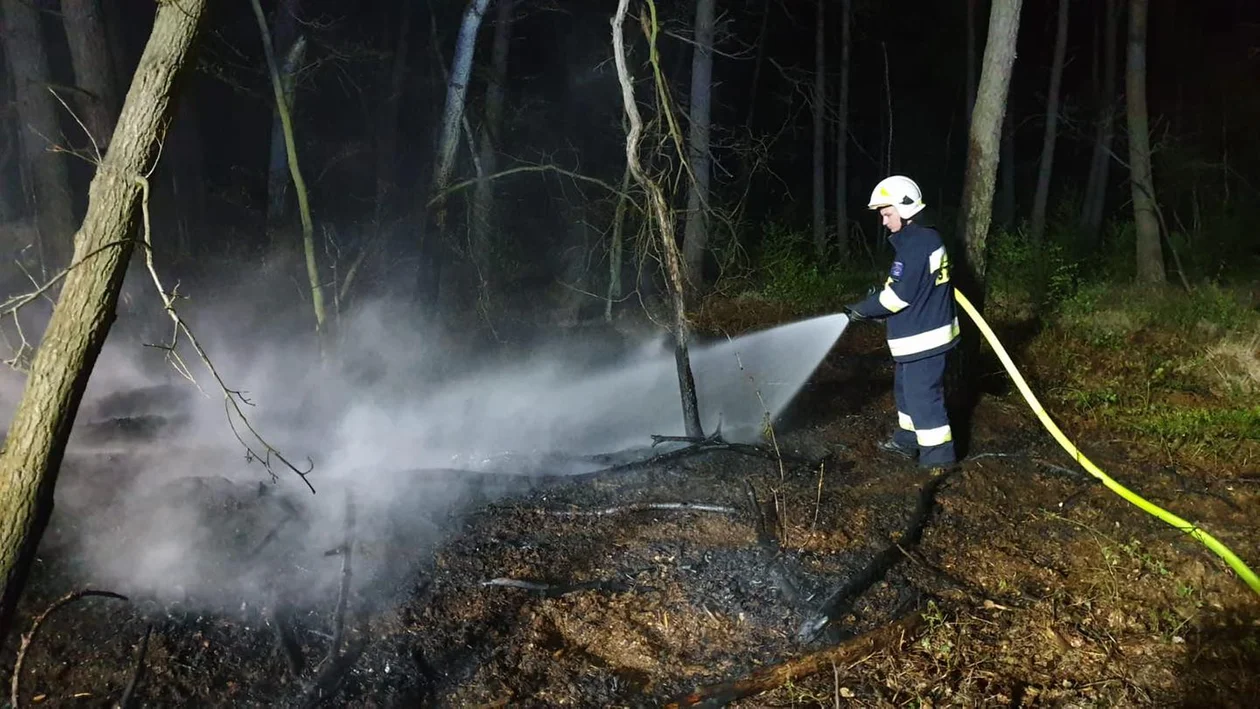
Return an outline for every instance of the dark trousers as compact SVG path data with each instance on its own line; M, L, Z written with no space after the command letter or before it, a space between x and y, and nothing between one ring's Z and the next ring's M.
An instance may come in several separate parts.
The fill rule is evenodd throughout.
M895 363L894 380L894 392L898 412L899 428L894 435L895 442L906 449L919 451L919 465L928 467L950 465L956 461L952 434L944 399L944 380L947 352L914 361Z

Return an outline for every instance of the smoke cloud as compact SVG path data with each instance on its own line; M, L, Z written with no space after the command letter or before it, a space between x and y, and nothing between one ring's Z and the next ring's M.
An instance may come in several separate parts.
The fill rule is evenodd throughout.
M492 354L475 350L437 328L414 326L410 307L380 298L342 315L336 362L321 363L310 335L310 314L270 309L266 279L254 275L229 288L198 289L180 310L229 387L242 391L252 405L243 407L251 427L301 469L311 460L313 495L295 473L274 462L275 483L257 460L249 460L229 421L256 452L264 449L226 407L220 389L187 342L177 349L198 384L183 379L152 344L168 340L172 325L159 313L119 320L97 364L73 432L57 490L57 507L41 552L67 560L69 574L80 581L142 598L204 610L252 605L325 603L339 581L340 560L334 552L343 542L348 498L355 510L355 586L360 595L384 599L407 588L464 505L523 486L531 473L574 474L599 467L582 456L616 452L648 454L652 434L680 435L682 424L672 345L663 332L634 339L591 333ZM790 402L843 331L848 319L841 315L811 319L743 337L694 347L692 358L705 430L739 442L758 439L768 413L777 415ZM0 405L10 419L21 393L22 375L7 370L0 378Z

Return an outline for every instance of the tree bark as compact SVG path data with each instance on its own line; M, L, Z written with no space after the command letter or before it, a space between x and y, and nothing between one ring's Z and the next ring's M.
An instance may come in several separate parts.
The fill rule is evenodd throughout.
M826 41L824 8L826 0L816 0L815 41L815 69L813 93L813 240L817 260L821 264L826 262L827 252L825 201L825 101L826 97L825 54L825 45Z
M975 30L976 16L976 6L977 0L966 0L966 77L965 113L966 123L970 125L974 103L976 96L976 34Z
M1055 47L1047 96L1046 115L1043 143L1030 227L1030 238L1033 244L1039 244L1043 241L1046 225L1046 216L1057 134L1061 84L1066 52L1070 0L1059 0Z
M1161 284L1166 282L1156 209L1157 205L1152 174L1146 94L1146 41L1148 4L1147 0L1131 0L1130 6L1126 88L1128 128L1129 137L1132 199L1136 231L1136 275L1139 282Z
M713 45L715 29L715 0L696 0L696 9L690 94L689 157L694 179L689 185L689 192L683 244L686 277L695 294L704 287L703 263L708 243L711 169L710 150L710 119L712 99Z
M208 0L182 0L159 3L151 35L141 58L103 162L90 184L87 213L74 241L74 268L70 269L34 360L0 457L0 577L4 584L0 610L0 644L13 626L14 610L40 539L52 511L56 479L81 398L112 323L126 267L134 242L127 237L143 182L164 136L172 104L172 87L186 60Z
M471 256L482 286L488 283L490 262L490 237L496 225L494 210L494 182L488 177L498 172L497 159L502 144L501 138L509 53L515 0L498 0L489 80L486 87L484 117L479 132L479 145L481 172L474 191Z
M962 201L967 267L977 292L972 301L982 300L986 263L985 245L991 221L996 172L999 160L999 145L1015 53L1022 0L993 0L981 73L969 136L969 149Z
M638 148L643 126L633 91L633 81L627 68L624 44L623 24L629 0L619 0L618 8L611 22L615 62L622 93L623 105L629 124L626 142L627 163L634 178L648 195L650 212L655 219L666 270L674 318L675 356L686 436L695 439L703 438L694 379L689 360L689 345L690 329L686 318L684 282L674 229L674 219L660 186L645 173L638 158ZM655 56L656 19L654 6L650 31L651 53Z
M83 112L81 116L97 147L103 154L111 136L117 110L117 85L104 21L99 0L61 0L63 22L69 45L76 86L88 94L87 100L79 102Z
M1117 49L1121 8L1116 0L1106 0L1102 61L1103 69L1100 93L1099 115L1093 152L1082 204L1081 225L1082 235L1089 245L1097 244L1102 224L1112 158L1111 152L1115 127L1115 122L1118 66Z
M38 227L40 256L44 270L51 275L69 264L74 230L73 202L66 156L48 151L50 141L56 143L60 137L59 105L49 89L51 73L40 27L39 9L28 0L0 0L4 23L3 34L7 71L12 77L15 94L22 171L26 175L24 191Z
M852 0L841 0L841 51L839 85L837 109L836 162L836 221L837 225L836 246L837 260L842 263L846 262L849 254L849 237L847 205L847 181L848 167L847 154L849 123L849 114L848 110L850 89L851 41Z
M293 184L299 207L308 280L311 293L316 335L322 349L326 326L326 312L323 285L318 266L312 218L307 189L299 165L291 113L285 88L292 95L292 85L285 86L271 40L271 35L259 0L251 0L262 40L267 65L272 85L276 111L280 116L288 170ZM302 44L300 37L295 46ZM291 72L288 77L291 83Z
M430 305L436 304L440 291L441 272L447 225L447 201L446 192L451 180L464 117L467 89L475 52L477 34L490 0L468 0L457 37L454 57L447 82L447 92L442 116L433 175L429 188L431 207L427 212L421 247L425 264L418 274L418 290ZM429 230L430 220L434 228Z
M628 162L620 182L620 192L617 198L612 227L612 234L609 253L609 282L605 307L605 321L611 323L613 319L613 307L614 301L620 298L622 293L622 274L624 247L624 222L629 199L628 193L632 176Z
M295 102L293 77L304 56L306 44L298 29L297 16L300 11L301 0L279 0L273 20L274 30L269 30L268 40L272 45L273 63L279 63L278 57L283 57L283 64L279 66L284 102L291 119ZM279 106L274 106L273 111L268 178L268 197L266 219L266 227L273 245L281 244L285 233L290 181L284 123Z

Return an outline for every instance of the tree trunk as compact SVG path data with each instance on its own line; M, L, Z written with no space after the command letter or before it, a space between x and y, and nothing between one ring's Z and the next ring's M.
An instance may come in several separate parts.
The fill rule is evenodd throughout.
M1016 184L1015 176L1016 160L1014 134L1014 128L1017 118L1008 110L1003 122L1000 150L999 175L1000 187L998 191L997 218L998 224L1004 228L1010 228L1014 226L1017 217Z
M61 134L59 118L60 106L48 89L51 77L48 58L41 33L39 11L29 0L0 0L0 10L3 14L6 69L13 79L19 130L21 165L26 176L24 191L38 227L40 256L44 270L50 275L69 264L74 230L73 201L65 155L48 151L48 140L56 141Z
M986 263L985 246L990 223L1001 132L1015 53L1022 0L993 0L981 73L969 136L969 149L962 201L968 275L973 279L976 293L971 300L982 302Z
M490 262L490 237L495 227L493 175L498 171L497 158L502 144L501 138L506 80L515 0L498 0L490 73L485 96L484 118L480 127L479 144L481 171L474 192L471 256L482 288L488 283Z
M815 41L815 71L813 93L813 240L817 259L820 264L825 263L827 258L826 220L825 209L825 101L826 97L825 54L825 45L826 41L824 8L826 0L816 0Z
M378 131L376 177L377 184L374 217L374 228L377 239L381 239L385 214L390 207L396 180L399 113L405 82L413 8L413 3L406 2L401 5L398 37L394 47L393 60L389 81L389 92L383 102Z
M612 312L614 301L620 298L622 293L622 276L624 245L624 221L629 199L628 194L632 175L628 163L624 170L620 185L620 192L616 203L609 254L609 281L605 309L605 321L611 323L613 318Z
M273 107L273 113L268 174L268 197L266 219L266 227L273 246L283 243L290 182L283 121L278 107ZM299 33L297 18L302 0L280 0L276 7L269 38L275 55L283 58L283 64L279 68L282 79L283 95L291 117L294 103L293 77L304 55L306 43Z
M626 142L627 163L634 178L648 195L650 212L655 219L666 269L674 318L675 356L686 436L696 439L703 438L694 379L689 360L689 343L690 329L686 318L684 282L674 229L674 219L660 186L644 172L638 158L638 148L643 126L633 91L633 82L626 64L623 25L629 0L619 0L618 8L611 23L615 62L622 93L623 105L629 124ZM655 15L653 10L650 39L653 43L651 51L655 57Z
M1148 0L1130 0L1130 8L1126 87L1128 130L1129 136L1132 198L1136 232L1136 275L1139 282L1161 284L1166 282L1156 209L1157 205L1152 174L1146 94L1146 44Z
M292 96L292 73L287 74L291 84L286 87L278 65L266 19L259 0L251 0L264 48L265 57L272 85L276 111L280 117L287 165L297 199L299 207L308 280L311 293L316 335L322 349L326 326L326 314L322 280L320 276L317 261L313 225L307 190L299 165L293 126L286 91ZM300 37L294 47L304 44Z
M175 204L177 208L178 236L178 255L184 258L192 258L199 245L195 243L194 234L206 226L206 182L204 152L201 127L201 115L193 101L185 100L180 102L175 111L175 118L169 129L166 148L173 157L167 164Z
M61 0L63 22L69 45L76 86L88 94L87 100L79 102L82 110L81 116L97 147L103 155L112 133L117 109L117 82L113 74L113 65L99 0Z
M447 199L445 194L451 181L464 115L466 94L475 52L477 34L490 0L468 0L457 38L454 58L447 82L447 92L441 122L433 174L426 203L433 202L427 213L421 250L425 265L418 274L418 290L430 305L436 304L440 290L441 270L446 237L447 217ZM433 230L429 228L430 214Z
M849 122L848 110L850 87L851 40L852 0L841 0L841 50L838 103L837 108L836 165L836 221L837 225L836 246L836 254L838 262L843 264L847 261L849 253L849 238L847 207L847 176L848 172L847 153Z
M1043 143L1031 220L1030 237L1033 244L1039 244L1043 241L1046 225L1046 216L1057 134L1057 126L1059 114L1060 91L1066 51L1070 0L1059 0L1058 17L1055 45L1046 105L1046 121L1043 139Z
M172 87L194 40L208 0L183 0L158 4L152 32L138 66L103 163L91 182L87 212L74 243L75 268L70 269L34 360L0 456L0 576L4 584L0 617L0 643L13 626L14 611L37 547L52 510L57 475L84 390L113 321L124 274L134 242L127 236L142 188L142 176L148 174L170 117Z
M966 0L966 76L965 115L967 126L971 123L972 112L976 95L976 34L975 29L976 17L976 6L977 0Z
M1101 230L1112 157L1111 153L1115 124L1118 65L1117 49L1121 8L1116 0L1106 0L1105 10L1106 16L1103 43L1103 72L1100 96L1099 115L1093 152L1082 204L1081 229L1086 245L1097 245Z
M689 158L695 179L690 183L683 245L686 277L695 294L704 288L703 264L709 238L709 221L711 166L709 145L710 141L710 118L712 98L713 47L715 28L715 0L696 0L696 8L690 93Z

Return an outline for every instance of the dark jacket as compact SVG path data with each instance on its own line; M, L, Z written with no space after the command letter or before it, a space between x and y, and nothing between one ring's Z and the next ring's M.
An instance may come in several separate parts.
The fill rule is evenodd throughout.
M953 287L950 281L950 260L939 233L935 229L910 221L888 238L896 253L883 289L850 308L859 315L871 318L886 317L888 343L893 360L900 362L913 361L944 352L955 347L959 339L959 325L955 310Z

